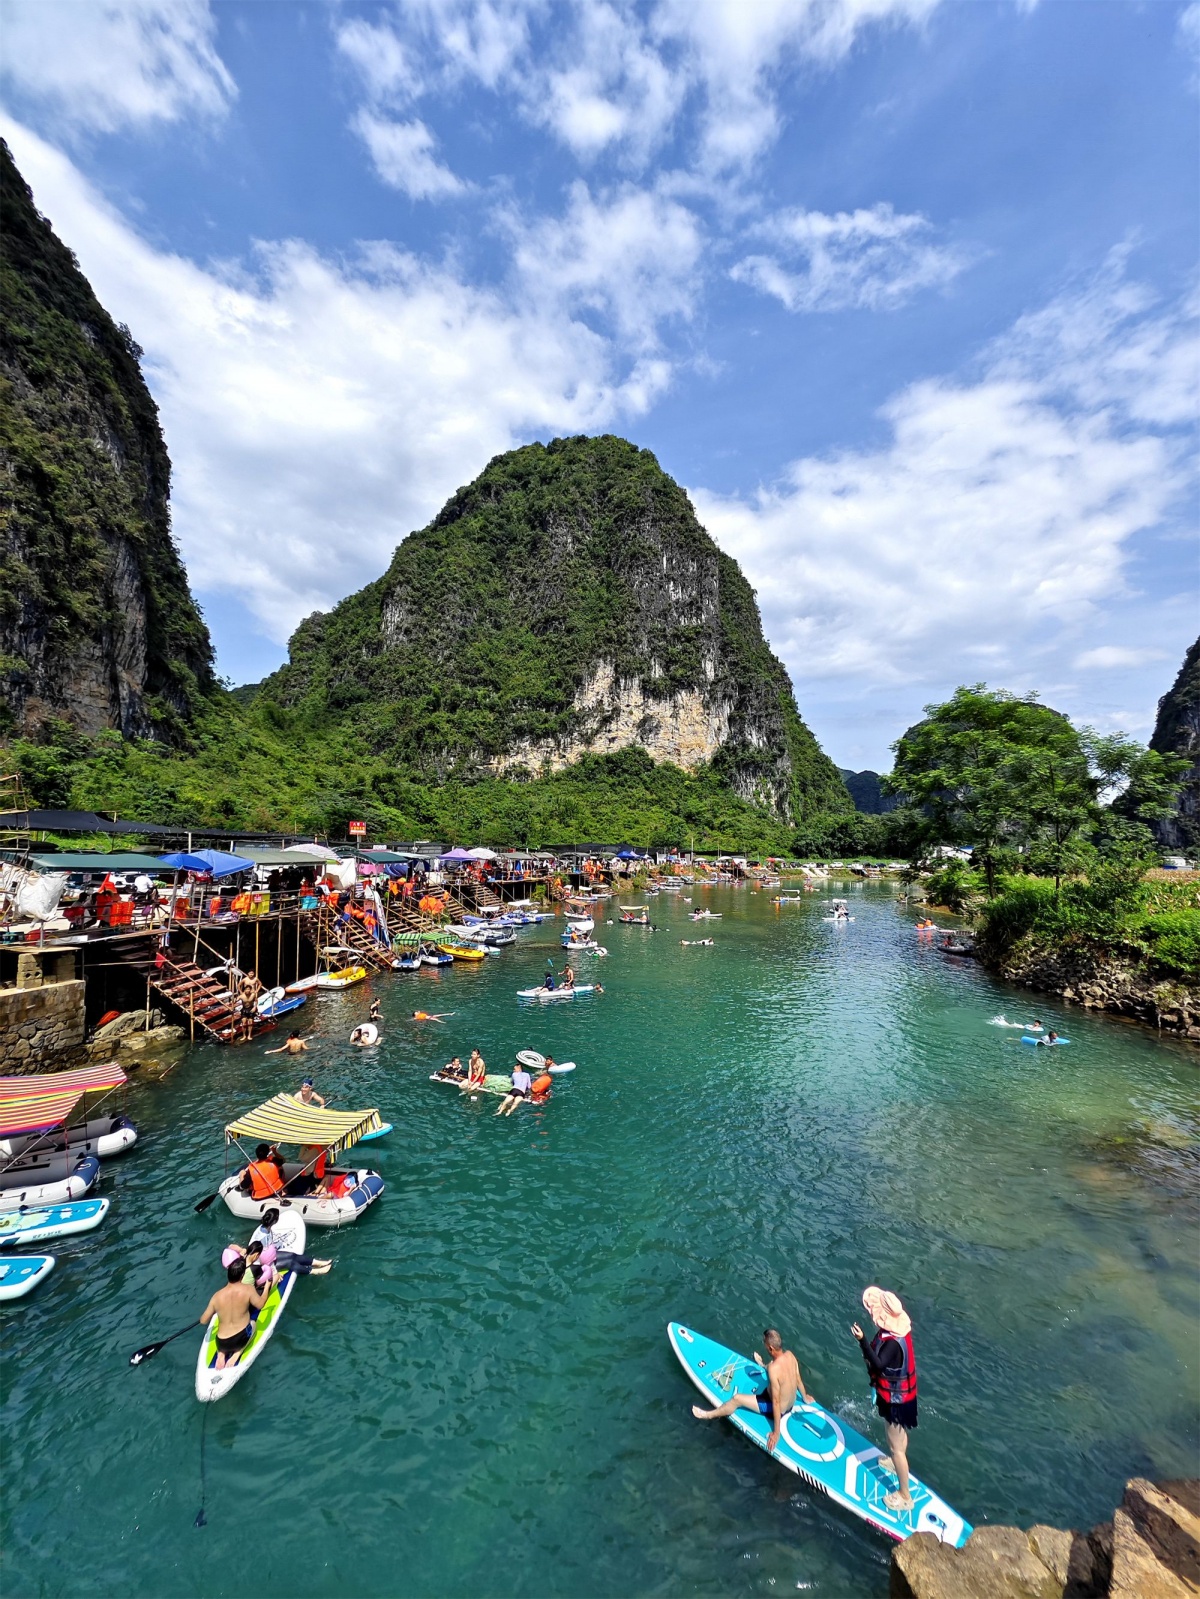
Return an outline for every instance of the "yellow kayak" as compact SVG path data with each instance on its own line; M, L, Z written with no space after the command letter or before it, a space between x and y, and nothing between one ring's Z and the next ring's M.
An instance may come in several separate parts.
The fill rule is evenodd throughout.
M436 946L440 951L451 955L455 960L478 961L486 959L486 952L482 949L472 946L443 943Z
M316 985L318 989L331 990L343 989L366 980L368 973L364 966L353 966L336 971L324 972L318 975Z

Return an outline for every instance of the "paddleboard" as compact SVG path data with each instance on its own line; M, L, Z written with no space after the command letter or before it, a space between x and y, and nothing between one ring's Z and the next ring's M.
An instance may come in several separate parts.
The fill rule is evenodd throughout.
M265 1013L271 1010L285 999L286 990L281 986L270 988L258 997L257 1008L260 1013Z
M0 1301L14 1300L23 1297L30 1292L55 1268L55 1257L46 1255L15 1256L0 1260Z
M372 1141L385 1137L394 1130L392 1122L384 1122L379 1128L359 1136L358 1143Z
M1070 1044L1071 1040L1060 1037L1051 1042L1045 1036L1037 1037L1026 1035L1020 1040L1024 1044L1045 1047L1058 1047Z
M512 1086L511 1077L494 1074L488 1074L481 1089L470 1089L470 1095L480 1092L503 1096L510 1092ZM464 1088L465 1079L448 1078L436 1073L431 1075L429 1080L458 1088L462 1092L467 1092Z
M34 1243L91 1230L100 1224L110 1207L111 1200L102 1198L0 1214L0 1246L16 1243Z
M317 986L319 974L315 973L307 977L299 979L285 987L285 994L294 995L305 993Z
M897 1488L897 1476L879 1465L884 1453L839 1416L814 1403L799 1403L784 1420L773 1458L839 1504L898 1542L917 1532L932 1532L942 1541L961 1547L973 1527L910 1472L911 1510L892 1511L884 1503L884 1496ZM758 1393L766 1390L765 1368L741 1354L675 1322L669 1322L668 1337L682 1367L712 1407L723 1403L736 1393ZM739 1408L728 1420L765 1452L772 1422L760 1414Z
M577 985L572 988L557 988L553 990L548 990L544 987L540 987L522 991L518 991L518 997L525 999L533 999L547 1001L569 999L581 994L590 994L593 990L595 985Z
M296 994L298 995L287 996L275 1002L268 1008L264 1009L260 1007L260 1014L265 1019L275 1019L296 1009L305 1004L307 999L307 994Z
M218 1319L215 1315L204 1332L198 1356L195 1377L195 1397L202 1402L215 1401L229 1391L254 1362L273 1334L294 1287L297 1273L288 1269L276 1279L261 1309L252 1313L253 1332L250 1341L240 1352L235 1363L216 1370ZM306 1231L304 1219L295 1209L284 1211L272 1232L292 1253L303 1253Z

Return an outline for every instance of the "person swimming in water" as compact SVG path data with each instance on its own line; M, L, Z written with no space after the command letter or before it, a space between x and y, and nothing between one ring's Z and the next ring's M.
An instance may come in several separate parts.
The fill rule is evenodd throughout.
M433 1021L443 1023L456 1013L427 1013L421 1010L415 1010L411 1016L411 1020L422 1022Z

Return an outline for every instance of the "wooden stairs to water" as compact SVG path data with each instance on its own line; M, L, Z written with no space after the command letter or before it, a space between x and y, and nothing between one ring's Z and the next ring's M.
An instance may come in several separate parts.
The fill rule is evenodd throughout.
M378 941L355 919L339 920L323 907L303 914L303 928L318 951L334 945L344 945L353 950L360 963L373 971L390 971L392 967L393 953Z
M206 970L191 962L166 960L162 966L153 968L148 974L151 987L197 1025L216 1042L229 1044L245 1041L239 1001L229 989L223 973ZM256 1016L250 1036L269 1030L274 1023Z

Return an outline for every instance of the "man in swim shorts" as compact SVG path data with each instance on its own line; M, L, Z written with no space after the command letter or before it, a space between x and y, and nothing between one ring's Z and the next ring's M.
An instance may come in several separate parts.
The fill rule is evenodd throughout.
M531 1098L532 1086L531 1076L519 1062L512 1073L512 1087L499 1106L496 1115L511 1115L520 1103Z
M859 1343L876 1398L876 1409L884 1422L891 1455L880 1462L884 1469L896 1472L898 1488L884 1496L884 1504L891 1510L910 1510L914 1504L910 1493L907 1454L908 1434L918 1425L917 1376L912 1340L912 1323L897 1295L872 1285L863 1291L862 1303L879 1331L868 1341L857 1322L850 1329Z
M247 1271L245 1257L239 1257L227 1266L227 1284L213 1294L198 1321L206 1325L216 1316L218 1325L216 1369L221 1371L228 1364L234 1364L254 1333L250 1310L261 1310L269 1290L256 1290L252 1281L245 1280Z
M740 1408L755 1411L771 1420L772 1428L768 1438L768 1450L773 1451L778 1444L782 1422L795 1405L797 1392L801 1394L805 1403L813 1402L803 1382L798 1362L793 1353L784 1349L779 1331L769 1327L763 1335L767 1353L766 1361L755 1351L753 1360L766 1367L767 1387L760 1393L736 1394L719 1406L709 1410L694 1405L691 1410L694 1417L705 1421L727 1417Z

